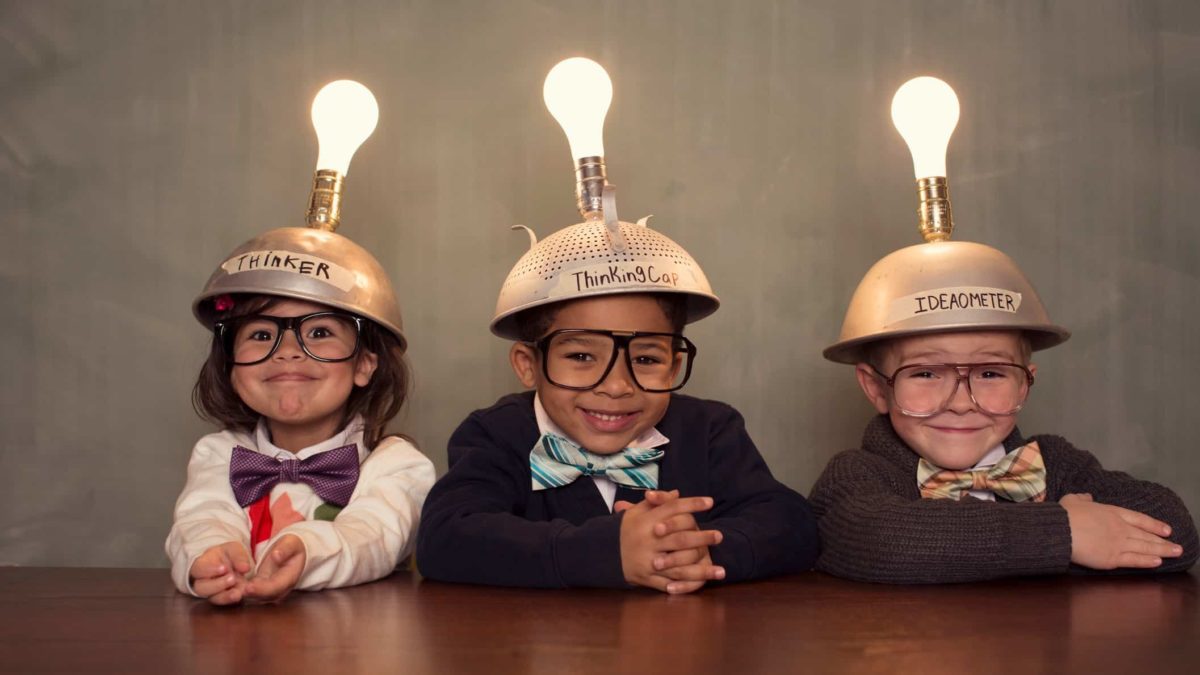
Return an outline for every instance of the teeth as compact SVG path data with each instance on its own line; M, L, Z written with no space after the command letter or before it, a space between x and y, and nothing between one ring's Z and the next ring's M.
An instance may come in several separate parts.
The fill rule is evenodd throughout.
M595 411L589 411L592 415L602 420L607 421L615 421L622 418L627 415L623 414L606 414Z

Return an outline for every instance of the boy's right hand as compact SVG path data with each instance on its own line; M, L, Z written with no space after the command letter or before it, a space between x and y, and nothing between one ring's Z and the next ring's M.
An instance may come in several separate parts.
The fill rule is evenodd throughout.
M718 578L719 568L712 566L706 547L718 544L722 537L720 531L692 529L677 532L669 524L680 522L675 518L707 510L712 507L712 499L708 497L679 498L677 493L648 492L644 501L630 507L616 510L624 512L620 533L622 569L627 582L670 593L684 593L694 591L704 584L704 580L678 581L664 574L655 567L655 561L664 555L698 549L700 553L695 561L687 564L702 567L705 571L705 578ZM667 529L658 527L661 523L668 523ZM662 536L656 530L666 532Z
M1141 513L1115 506L1094 502L1090 494L1068 494L1058 501L1068 513L1072 542L1071 562L1086 567L1105 570L1123 567L1134 568L1153 568L1162 565L1162 557L1179 557L1183 548L1165 539L1171 532L1167 524Z
M225 605L239 603L243 598L247 575L252 569L250 558L244 546L238 542L227 542L208 549L195 560L189 573L192 587L196 594L217 605Z

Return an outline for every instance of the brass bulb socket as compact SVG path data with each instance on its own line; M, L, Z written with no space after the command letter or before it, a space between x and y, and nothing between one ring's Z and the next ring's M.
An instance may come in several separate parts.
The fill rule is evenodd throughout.
M585 219L598 217L603 210L603 189L607 182L606 169L603 157L597 156L576 159L576 197L578 210Z
M947 181L945 177L935 176L919 179L917 183L919 202L920 232L926 242L945 241L950 239L953 228L953 221Z
M336 171L325 169L320 169L315 173L306 219L308 227L334 232L340 224L340 216L344 177Z

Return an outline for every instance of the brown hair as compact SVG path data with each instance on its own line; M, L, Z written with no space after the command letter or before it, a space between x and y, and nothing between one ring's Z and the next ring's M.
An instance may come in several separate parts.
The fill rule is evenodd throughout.
M369 448L374 448L385 435L385 427L400 411L409 393L411 377L407 361L396 337L373 321L365 319L360 337L359 351L374 353L377 358L377 366L366 388L355 386L349 395L340 428L344 428L355 415L362 415L364 422L363 442ZM261 416L242 401L233 388L231 376L233 365L221 336L214 331L209 355L201 369L192 393L193 408L201 418L223 427L249 433L253 431ZM217 319L225 321L262 312L284 299L278 296L255 294L234 294L234 308L219 315Z
M531 308L517 314L515 318L516 326L520 340L524 342L535 342L543 337L550 329L558 312L571 300L565 300ZM660 293L648 292L644 295L650 295L657 301L675 333L682 333L687 319L687 296L677 293Z

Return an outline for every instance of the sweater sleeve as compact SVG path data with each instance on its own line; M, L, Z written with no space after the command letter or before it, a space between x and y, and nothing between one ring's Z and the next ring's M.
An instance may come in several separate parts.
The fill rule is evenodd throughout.
M1054 502L1031 503L987 502L970 498L960 502L906 497L893 468L884 459L856 449L836 455L813 487L811 499L818 516L823 549L817 569L855 580L895 583L933 583L974 581L1010 576L1067 572L1071 553L1071 538L1066 510Z
M700 527L722 531L723 542L710 550L713 561L726 569L726 583L812 569L819 550L816 520L806 499L775 479L746 431L742 416L731 407L720 403L720 412L713 417L709 441L711 486L715 505Z
M221 434L212 434L201 439L194 448L188 466L186 483L177 501L174 513L174 521L165 544L166 552L170 559L172 580L181 592L195 595L189 580L190 569L197 558L211 547L230 542L240 542L249 551L250 535L248 521L244 511L237 503L229 483L229 463L233 443L223 441Z
M1173 491L1159 484L1137 479L1123 472L1105 470L1091 453L1076 448L1063 438L1055 436L1037 436L1038 441L1044 452L1048 450L1056 460L1054 468L1061 475L1052 478L1052 492L1060 493L1059 497L1072 493L1090 493L1096 502L1117 506L1148 515L1171 526L1171 534L1167 539L1183 547L1183 554L1177 558L1164 558L1161 567L1145 569L1121 568L1116 573L1160 573L1187 570L1196 562L1200 548L1194 523L1184 503Z
M427 501L422 526L418 534L417 559L421 574L431 579L493 585L555 588L588 586L626 588L620 559L620 514L599 516L576 525L562 519L531 521L522 516L531 482L527 461L506 446L503 439L492 434L478 412L473 414L458 428L449 441L450 470L432 489Z
M280 537L289 534L298 535L306 550L305 568L296 586L300 590L315 590L355 585L380 578L392 572L400 561L411 552L423 502L435 479L433 463L410 443L398 438L388 438L372 451L362 465L359 480L348 503L332 521L306 520L283 527L265 546L268 551Z

